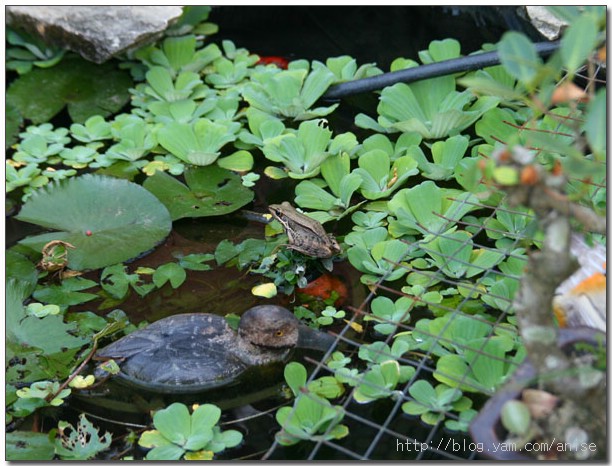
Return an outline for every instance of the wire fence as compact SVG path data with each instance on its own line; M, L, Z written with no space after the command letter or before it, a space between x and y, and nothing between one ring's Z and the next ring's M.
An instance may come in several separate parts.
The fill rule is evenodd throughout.
M484 446L475 443L464 430L470 420L451 408L451 403L428 407L433 413L425 423L417 415L404 413L404 403L424 403L410 392L416 381L442 382L461 389L473 403L472 408L477 411L495 390L508 381L523 359L524 354L518 345L508 351L497 351L494 341L503 335L519 340L513 314L513 296L520 286L521 270L527 265L528 249L541 246L535 215L526 209L508 207L503 201L495 206L463 198L459 205L469 204L471 212L478 212L478 217L466 215L459 220L438 214L448 224L434 232L419 225L425 239L411 244L405 256L392 264L392 268L373 285L367 298L357 305L349 308L353 316L337 335L335 343L321 359L307 359L314 367L309 382L325 376L338 376L338 369L330 367L329 362L337 351L352 358L366 348L373 361L394 360L402 367L411 367L415 371L406 382L397 384L372 386L374 390L387 390L389 395L368 403L358 402L356 393L373 382L359 372L351 389L344 394L339 405L351 434L343 438L333 439L328 436L334 427L332 422L325 433L315 436L300 446L299 459L392 460L457 460L476 459ZM406 297L411 303L401 315L388 319L372 315L372 302L381 295L396 300ZM418 297L387 278L399 270L420 286L422 291ZM440 363L440 356L451 353L461 360L466 371L446 370ZM264 455L264 460L285 458L285 448L276 440ZM454 300L427 300L427 292L454 290ZM383 336L370 331L372 324L390 324L394 330ZM435 264L435 268L414 266L415 251ZM352 331L357 323L365 324L373 338L367 340ZM411 337L416 347L405 352L397 350L398 341ZM456 328L467 329L487 329L474 340L472 335L457 335ZM592 188L592 198L606 185L592 183L588 180L574 180ZM475 381L472 369L478 364L490 377ZM472 258L489 253L495 260L480 265ZM500 216L512 215L514 229L497 221ZM431 326L431 321L444 315L444 325ZM321 399L306 391L299 396L309 396L317 402ZM441 239L445 241L446 249L434 245ZM466 231L468 235L454 235L455 231Z
M497 359L510 366L517 366L518 362L511 357L499 357L484 350L487 344L497 333L512 312L512 301L507 296L488 291L486 297L501 303L492 320L473 313L467 307L489 287L484 282L503 277L518 283L519 277L505 274L496 267L479 267L456 254L447 254L431 248L431 242L436 238L444 238L458 243L458 253L466 249L499 253L498 264L510 258L526 261L525 255L516 253L522 241L528 239L526 234L518 232L511 233L486 226L486 222L475 223L469 220L456 220L440 216L463 230L471 229L471 235L462 240L444 233L424 230L428 235L428 241L412 244L407 256L417 248L426 253L437 255L438 268L434 272L413 267L403 259L393 264L393 268L373 286L367 298L357 307L349 308L353 317L337 336L335 343L320 360L308 359L315 367L309 380L337 373L326 364L334 352L340 351L344 354L357 354L365 344L348 336L356 322L362 322L365 316L371 317L370 304L377 296L412 299L412 303L401 317L394 321L377 318L376 322L392 324L395 330L378 341L386 345L372 351L383 359L394 359L401 365L414 368L414 374L407 382L395 388L390 398L374 402L374 409L364 409L364 405L357 403L351 393L346 394L341 406L351 433L346 440L326 440L324 434L314 441L303 459L340 459L363 460L386 459L453 459L462 460L476 458L477 448L466 434L445 429L445 421L460 421L457 413L443 410L437 413L438 419L433 425L422 424L417 417L404 414L401 407L405 402L416 401L410 394L409 389L414 382L421 379L432 381L436 368L432 363L436 358L436 350L452 344L459 352L468 350L475 355L474 364L479 357ZM453 307L443 303L427 302L428 313L418 311L417 304L424 304L421 299L404 292L385 280L398 268L421 279L424 292L443 287L461 287L462 295ZM459 317L484 324L489 327L488 333L477 348L449 336L447 331L455 319ZM398 335L415 335L430 338L429 348L418 352L409 352L399 357L389 350ZM446 315L450 316L439 333L430 333L412 323L404 322L410 314ZM523 216L528 223L535 219L528 212L481 204L471 206L487 213L486 218L493 219L498 212L509 212ZM456 267L471 268L471 275L479 278L469 281L461 278L450 278L442 269L450 264ZM492 246L486 232L511 240L502 252ZM441 375L454 380L458 386L467 387L472 383L465 374L459 378L450 373ZM265 458L282 457L281 447L276 441L267 452ZM358 385L369 385L368 381L362 378ZM354 431L359 432L358 439L351 439ZM477 392L482 387L474 386Z

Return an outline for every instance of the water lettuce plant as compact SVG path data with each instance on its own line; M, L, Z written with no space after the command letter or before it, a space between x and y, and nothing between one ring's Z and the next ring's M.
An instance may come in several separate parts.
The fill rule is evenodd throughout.
M386 398L393 395L398 384L407 382L415 374L415 369L410 366L402 366L395 360L387 360L380 363L372 365L363 375L353 393L353 397L355 401L361 404L369 403L381 398ZM399 391L395 396L401 396Z
M471 235L465 231L457 231L454 227L445 232L444 236L437 236L429 235L425 237L421 243L421 248L432 258L435 265L448 276L455 278L465 277L469 278L481 273L492 268L505 258L503 253L492 250L479 248L474 250Z
M282 445L289 446L304 440L317 441L321 439L330 440L344 438L349 432L348 427L340 423L345 415L341 406L334 406L326 399L311 391L316 385L311 383L306 390L306 370L300 363L289 363L285 369L285 379L296 397L293 407L286 406L279 409L276 413L276 420L282 429L276 433L276 440Z
M309 180L302 180L295 188L296 196L295 201L301 207L316 210L309 215L323 223L333 219L339 219L358 208L360 204L351 205L351 199L362 183L358 174L350 171L350 158L347 152L342 153L328 157L321 165L321 176L326 184Z
M413 302L410 298L403 297L394 302L389 298L384 296L380 296L373 299L370 306L372 315L365 316L364 320L378 322L373 329L384 335L388 335L395 332L398 324L410 322L410 312Z
M477 208L478 204L477 198L472 194L452 189L440 188L431 181L426 181L418 185L398 191L388 203L389 211L396 217L389 220L389 233L396 238L405 235L418 233L425 234L439 234L447 230L467 213Z
M408 156L397 157L392 164L387 152L379 149L375 149L361 154L358 159L359 168L355 169L354 172L361 177L362 181L360 188L360 192L366 199L375 200L390 196L393 192L403 184L408 177L415 175L420 172L417 168L417 161Z
M499 104L499 98L491 96L483 96L476 99L469 89L461 92L456 91L455 76L447 75L410 84L397 83L382 90L377 110L379 115L377 122L365 114L359 114L355 121L358 126L380 132L416 132L426 139L441 139L458 133L474 123L486 112ZM454 55L453 49L457 48L458 42L451 40L431 42L429 54L421 54L421 59L425 58L424 63L448 58ZM403 61L403 67L419 66L415 61ZM444 48L452 50L445 53Z
M420 172L425 177L434 180L446 180L454 177L455 171L458 165L464 156L468 148L469 138L461 135L456 135L444 141L437 141L431 145L432 162L429 161L421 149L417 147L410 152L410 156L416 161Z
M469 398L465 397L459 389L450 387L443 384L438 384L434 387L426 380L422 379L416 381L409 387L408 392L413 399L402 404L402 409L406 414L413 415L419 415L422 421L427 424L434 425L445 418L448 412L453 411L461 413L471 408L472 402Z
M297 179L301 179L313 177L319 174L322 164L328 157L345 151L349 151L357 145L356 140L351 133L340 134L332 139L332 131L328 130L326 120L313 120L302 122L296 131L286 133L269 139L262 149L266 158L275 162L280 162L285 166L284 170L274 167L266 168L266 174L273 178L281 178L287 176Z
M343 82L370 77L382 74L384 72L372 63L365 64L358 66L357 61L352 57L345 55L341 56L328 58L325 62L325 66L334 74L335 78L334 83Z
M153 422L156 429L143 432L138 442L140 446L150 449L145 458L149 460L177 460L181 459L202 460L212 460L215 454L238 445L242 442L243 435L238 430L228 430L222 431L218 425L221 415L221 410L216 406L211 404L195 405L191 415L187 406L181 403L173 403L166 408L156 411L153 417Z
M174 122L162 127L158 132L159 143L173 155L186 162L193 165L204 166L214 163L221 154L221 148L228 143L236 140L236 134L241 124L231 122L225 123L221 122L217 123L206 118L201 118L192 124L178 123Z
M283 118L288 118L298 121L321 117L329 114L337 108L338 104L334 104L328 107L310 108L321 97L335 78L333 73L322 64L318 62L313 62L311 71L306 61L291 63L288 70L269 68L255 72L251 76L251 81L245 85L242 91L243 97L251 106L268 113Z
M221 57L221 51L216 44L210 44L197 50L198 46L198 41L195 35L191 34L180 36L168 37L163 40L159 46L152 45L143 47L137 50L134 54L134 58L140 61L150 69L157 66L161 67L167 70L173 79L182 72L189 72L198 73L215 60Z
M395 239L387 239L388 233L385 228L379 227L365 232L361 235L352 236L350 242L346 240L348 244L351 244L347 251L347 255L350 262L356 269L364 273L361 278L362 283L373 283L382 278L388 281L393 281L398 279L407 273L407 269L400 264L412 247L406 243Z
M11 28L7 27L6 34L6 40L9 45L6 51L6 66L7 70L13 70L22 75L31 71L34 66L41 68L48 68L53 66L60 62L66 52L63 48L49 46L39 39L29 35L22 31L19 32Z

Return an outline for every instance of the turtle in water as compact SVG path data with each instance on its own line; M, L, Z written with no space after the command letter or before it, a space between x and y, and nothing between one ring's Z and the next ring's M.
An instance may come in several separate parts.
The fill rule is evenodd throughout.
M215 314L197 313L179 314L162 319L130 334L98 351L94 359L101 360L115 359L120 367L119 378L131 385L160 393L194 393L220 387L234 382L249 368L285 361L295 347L326 350L335 341L332 336L309 328L301 323L288 309L273 305L260 305L247 310L242 316L237 332L231 329L224 318Z

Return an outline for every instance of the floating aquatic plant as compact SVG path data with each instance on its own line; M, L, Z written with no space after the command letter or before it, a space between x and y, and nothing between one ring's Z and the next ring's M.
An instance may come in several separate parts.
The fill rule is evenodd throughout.
M166 207L149 192L137 184L124 180L94 175L84 175L58 184L54 184L33 194L23 207L17 218L23 221L32 223L59 231L28 237L20 242L39 251L50 241L61 240L76 246L69 253L69 267L74 270L95 269L133 258L155 246L171 231L171 219Z

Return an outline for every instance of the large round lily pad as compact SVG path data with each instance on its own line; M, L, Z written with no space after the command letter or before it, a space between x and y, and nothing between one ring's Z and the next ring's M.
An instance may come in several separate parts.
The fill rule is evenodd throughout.
M188 217L199 217L225 215L238 209L252 201L254 196L253 191L242 185L240 176L230 171L214 165L191 168L184 173L186 185L169 174L159 171L144 182L143 186L154 194L169 210L173 220Z
M28 222L59 231L26 238L21 243L38 250L51 240L61 240L71 244L76 248L68 250L68 267L75 270L96 269L131 259L152 248L169 234L172 224L169 212L159 200L140 185L124 180L96 175L85 175L54 184L33 194L24 205L17 218L22 221Z

